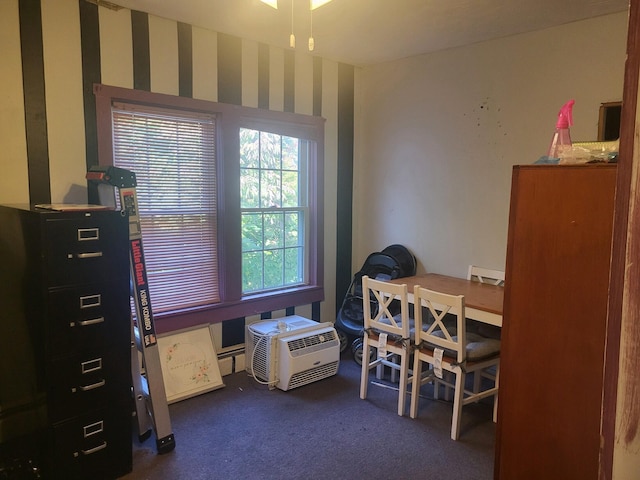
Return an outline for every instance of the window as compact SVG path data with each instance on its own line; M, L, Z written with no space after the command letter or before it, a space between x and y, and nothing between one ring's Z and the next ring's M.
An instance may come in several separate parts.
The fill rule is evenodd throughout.
M307 210L307 176L308 142L291 137L245 128L240 128L240 166L242 225L242 289L244 294L303 284L305 280L305 238Z
M323 301L322 258L323 120L317 117L269 111L100 85L93 88L97 102L99 164L114 165L135 172L152 306L157 319L169 322L160 328L165 331ZM89 201L95 201L97 193L89 191Z

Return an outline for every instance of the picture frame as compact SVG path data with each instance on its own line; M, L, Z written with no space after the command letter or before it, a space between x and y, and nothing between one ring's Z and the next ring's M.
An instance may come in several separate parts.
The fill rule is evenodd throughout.
M622 104L620 100L615 102L610 102L602 103L599 109L598 132L598 141L610 141L619 139L620 135L621 112Z
M160 360L166 395L166 399L169 404L207 392L224 387L219 367L211 325L205 324L164 334L158 336L158 344Z

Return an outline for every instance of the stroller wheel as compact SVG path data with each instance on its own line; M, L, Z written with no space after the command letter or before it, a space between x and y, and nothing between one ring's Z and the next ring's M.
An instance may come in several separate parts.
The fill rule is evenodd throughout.
M362 349L363 340L362 337L356 337L351 344L351 350L355 355L355 353L358 349Z
M359 337L354 340L352 344L352 351L354 359L357 364L361 366L363 361L363 340ZM376 353L374 347L369 347L369 363L375 358Z
M348 336L345 332L340 329L336 328L337 335L340 342L340 353L344 352L347 348L349 344L349 340Z

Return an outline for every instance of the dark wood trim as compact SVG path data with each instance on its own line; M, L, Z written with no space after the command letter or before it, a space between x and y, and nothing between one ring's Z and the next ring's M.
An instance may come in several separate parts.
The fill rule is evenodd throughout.
M640 408L637 398L640 381L640 356L637 351L640 341L640 321L636 318L632 321L625 322L627 343L636 349L635 353L621 351L622 315L637 317L639 313L638 304L640 300L640 265L636 262L627 262L627 258L640 258L640 218L629 219L630 203L640 204L640 188L631 184L634 174L634 150L640 62L640 1L631 0L629 18L627 44L627 56L624 81L619 160L614 218L613 239L609 297L603 395L602 442L599 479L604 480L613 479L613 460L615 448L624 448L637 440ZM620 414L617 410L621 353L623 362L634 362L632 366L627 365L626 370L636 373L627 384L628 391L635 391L636 399L622 398L622 405L629 409ZM626 422L627 428L616 435L616 418L621 414L630 419ZM625 294L629 297L623 302Z
M187 312L179 312L170 315L162 314L155 314L156 325L156 332L159 334L208 323L215 323L224 322L241 316L244 317L256 315L261 315L265 312L271 312L290 308L291 304L302 305L307 305L322 301L324 296L322 287L308 287L304 289L282 294L243 299L236 302L228 302L217 305Z

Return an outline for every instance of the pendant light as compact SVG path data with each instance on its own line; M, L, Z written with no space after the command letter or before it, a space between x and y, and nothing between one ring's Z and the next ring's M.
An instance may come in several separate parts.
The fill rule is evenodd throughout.
M313 36L313 10L314 10L328 3L333 0L309 0L310 10L310 34L308 44L309 51L313 51L315 47L315 42ZM294 4L297 0L291 0L291 31L289 41L290 48L295 48L296 42L294 31ZM278 0L259 0L275 9L278 9Z

